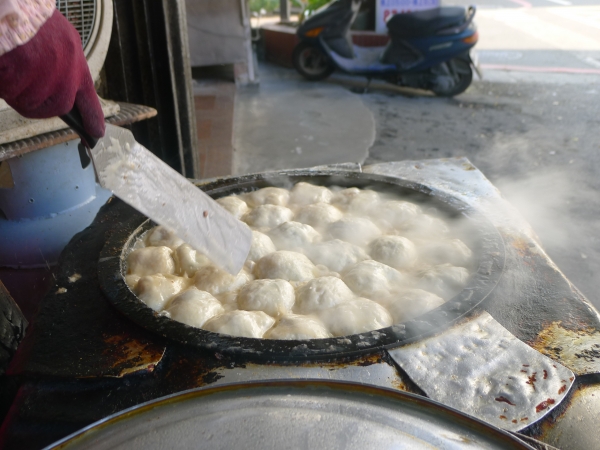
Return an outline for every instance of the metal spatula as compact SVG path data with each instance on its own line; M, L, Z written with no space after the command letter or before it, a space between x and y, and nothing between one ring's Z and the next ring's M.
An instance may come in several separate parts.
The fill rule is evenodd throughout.
M184 241L198 251L203 253L217 265L233 274L237 274L243 266L249 252L252 236L251 230L243 223L234 217L211 198L137 142L130 131L110 124L106 124L106 135L97 141L86 133L79 112L75 109L60 118L79 134L89 151L97 178L101 186L112 191L119 198L147 216L156 223L172 229Z

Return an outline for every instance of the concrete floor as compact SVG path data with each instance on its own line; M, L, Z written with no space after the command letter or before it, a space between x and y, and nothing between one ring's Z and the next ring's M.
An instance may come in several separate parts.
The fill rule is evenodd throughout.
M337 74L321 83L304 82L294 71L269 65L261 65L261 87L238 92L235 105L234 128L234 166L236 174L274 169L300 167L348 161L370 163L398 160L466 156L515 204L533 225L549 254L575 285L600 309L600 298L596 275L600 270L600 181L597 176L600 166L600 77L592 75L546 74L519 72L488 71L484 81L477 81L463 94L453 99L436 98L425 93L376 84L368 93L360 95L353 92L364 80Z

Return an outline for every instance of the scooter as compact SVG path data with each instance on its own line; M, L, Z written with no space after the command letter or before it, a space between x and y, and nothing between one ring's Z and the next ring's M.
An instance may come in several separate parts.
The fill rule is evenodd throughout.
M298 27L297 34L300 40L293 53L293 65L304 78L313 81L325 79L337 68L348 73L366 76L369 84L372 78L383 79L394 84L433 91L438 96L451 97L464 92L472 82L473 70L481 77L476 61L471 52L479 37L473 20L476 10L475 6L465 7L439 7L435 9L393 15L386 23L390 39L386 47L360 47L353 44L349 30L359 11L362 0L335 0L310 16Z

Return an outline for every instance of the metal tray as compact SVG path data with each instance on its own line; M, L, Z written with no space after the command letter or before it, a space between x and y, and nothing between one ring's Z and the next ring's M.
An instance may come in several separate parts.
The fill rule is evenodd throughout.
M143 404L106 418L52 445L48 449L76 450L81 449L93 450L212 449L319 449L323 450L406 449L414 450L438 448L443 449L533 449L507 432L420 396L352 383L304 380L283 382L269 381L257 383L228 385L220 387L190 391Z
M273 340L235 337L211 332L183 324L158 314L136 297L124 281L126 256L138 237L154 225L144 216L138 213L121 226L109 240L101 252L98 267L99 279L102 290L115 307L132 320L147 329L182 343L202 347L210 351L231 355L249 360L290 362L309 360L337 359L375 352L383 348L393 348L439 331L470 313L488 297L501 277L504 265L504 244L498 231L483 215L456 198L435 194L426 186L397 178L364 173L328 170L318 171L291 170L281 172L225 178L200 187L215 198L253 190L268 186L280 186L289 187L298 182L303 181L326 186L352 186L396 193L418 202L425 202L450 216L461 216L467 219L472 228L477 247L474 252L478 263L465 288L461 292L441 306L414 319L379 330L336 338L305 340Z

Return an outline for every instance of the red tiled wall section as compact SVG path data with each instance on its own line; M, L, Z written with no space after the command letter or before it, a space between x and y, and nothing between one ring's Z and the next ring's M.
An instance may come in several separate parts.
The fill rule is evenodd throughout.
M299 41L296 35L296 29L292 27L277 25L266 25L261 29L264 42L266 59L271 62L287 67L292 67L292 56L293 50ZM388 35L365 31L356 31L352 33L352 38L355 45L367 47L386 45L389 39Z

